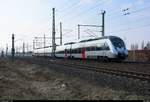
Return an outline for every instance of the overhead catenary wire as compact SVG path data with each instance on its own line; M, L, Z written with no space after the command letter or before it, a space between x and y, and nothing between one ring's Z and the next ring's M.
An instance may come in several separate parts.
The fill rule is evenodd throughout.
M138 10L133 12L131 13L135 13L143 11L144 10ZM86 13L85 11L84 13ZM87 12L88 12L88 11L87 10Z
M73 20L76 20L71 18L75 18L79 17L84 14L96 8L101 4L105 3L107 1L103 1L99 3L94 6L93 6L90 8L81 12L78 14L72 17L69 17ZM57 27L59 25L58 23ZM67 14L66 16L68 16ZM65 21L64 19L63 21ZM64 16L63 15L63 17L64 17Z
M103 1L98 3L94 6L90 7L90 8L79 13L74 15L75 16L70 16L67 20L69 19L74 20L78 18L78 17L82 17L80 16L96 8L101 4L105 4L103 3L107 1ZM67 14L66 16L68 16ZM64 21L66 21L65 19Z
M129 13L128 14L124 14L117 16L113 18L111 16L111 21L114 21L120 19L120 17L125 17L123 16L130 15L136 13L141 12L145 10L148 10L150 7L150 6L149 6L136 10L132 11L128 11ZM109 15L109 17L110 17L110 16Z
M144 25L140 25L142 26L128 28L122 29L115 31L109 32L107 33L111 33L122 32L132 30L139 28L137 29L145 27L150 27L150 24L146 24Z
M67 12L73 9L74 7L79 6L80 2L81 1L76 1L78 2L75 2L64 9L59 11L60 12L65 12L65 14L69 13Z
M143 18L138 19L134 20L131 21L130 24L140 23L144 21L145 20L149 20L150 19L150 15L149 17ZM115 23L116 24L118 25L116 26L123 26L124 24L124 26L129 24L125 23L123 23L119 24ZM114 22L113 24L114 25Z
M138 27L130 27L130 28L120 29L120 30L112 31L108 33L114 33L114 32L123 32L123 31L129 31L129 30L132 30L137 28L140 28L140 27L143 28L143 27L146 27L149 26L149 24L147 25L147 24L146 25L143 25ZM144 10L148 10L150 8L150 6L149 6L130 12L130 15L144 11ZM139 23L144 21L143 18L142 19L141 18L130 22L130 24ZM127 25L128 26L129 24L125 23L116 26L121 26L124 25L124 26ZM120 15L125 17L126 15ZM149 17L147 17L146 19L149 19ZM114 26L114 23L113 23ZM137 21L139 21L137 22ZM145 19L145 18L144 18ZM112 20L111 21L112 21ZM112 24L112 23L111 24Z

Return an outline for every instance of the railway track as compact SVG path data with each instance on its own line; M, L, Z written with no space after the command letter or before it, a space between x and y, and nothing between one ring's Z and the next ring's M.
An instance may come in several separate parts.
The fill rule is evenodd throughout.
M150 74L146 73L131 71L126 71L117 69L113 69L107 68L108 66L107 67L105 66L97 67L99 66L82 65L84 64L70 63L62 62L58 61L60 62L54 61L50 61L50 63L55 64L61 65L73 68L88 70L97 72L109 74L119 76L123 76L128 78L137 79L144 81L146 81L150 82Z
M111 62L107 63L101 62L89 60L85 61L77 60L57 60L60 61L64 61L62 62L66 61L65 62L77 64L88 65L90 66L91 65L95 67L103 67L112 69L121 70L127 71L131 71L135 72L133 71L145 73L149 74L150 72L150 64L146 63L133 63L135 62L131 63L132 62L126 63L128 62L124 63Z
M32 58L34 59L30 59L31 62L35 62L42 65L46 65L51 64L65 66L69 68L78 69L87 70L96 72L109 74L112 75L121 76L134 79L138 79L138 80L150 82L150 74L148 73L139 72L128 70L121 70L121 68L120 67L122 66L115 66L117 65L113 66L114 67L119 67L117 68L112 68L112 66L109 65L111 64L106 65L96 66L93 64L91 67L91 65L86 63L86 62L84 63L80 61L80 64L78 61L62 60L57 60L39 58L40 59L36 59ZM28 60L29 62L29 59L27 59ZM111 68L107 68L110 67L111 67ZM134 65L136 65L135 63Z

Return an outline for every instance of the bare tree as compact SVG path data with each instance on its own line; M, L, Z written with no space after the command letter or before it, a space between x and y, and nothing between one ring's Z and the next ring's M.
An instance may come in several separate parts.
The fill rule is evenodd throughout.
M137 43L135 44L131 44L131 50L138 50L138 44Z
M138 50L138 43L136 43L135 46L135 50Z
M147 42L146 46L146 50L147 48L149 51L150 47L150 42Z
M144 49L144 41L142 41L141 48L143 51Z

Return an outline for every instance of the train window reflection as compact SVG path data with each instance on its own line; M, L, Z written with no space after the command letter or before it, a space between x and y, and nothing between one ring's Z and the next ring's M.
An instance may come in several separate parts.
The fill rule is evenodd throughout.
M125 45L123 41L121 39L117 38L111 38L111 41L114 46L117 47L122 48L120 47L125 47Z

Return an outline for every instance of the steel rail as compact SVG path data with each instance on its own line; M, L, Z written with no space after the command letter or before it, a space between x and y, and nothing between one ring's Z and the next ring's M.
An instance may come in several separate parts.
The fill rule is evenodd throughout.
M66 63L66 61L62 62L62 61L55 60L43 59L39 58L41 59L31 59L31 62L35 62L39 64L44 65L46 64L47 65L51 63L52 64L57 65L61 65L65 66L70 67L73 69L80 69L92 71L104 73L112 75L121 76L128 77L126 78L138 79L144 81L150 82L150 74L138 72L130 71L126 71L115 69L105 68L108 66L104 67L104 66L102 67L94 66L79 64L70 63Z
M99 67L86 65L76 64L68 63L66 63L62 62L64 63L60 62L62 63L58 62L60 63L53 61L52 63L50 60L50 63L54 64L58 64L59 65L60 64L66 66L71 67L75 69L75 68L87 70L99 72L110 74L120 76L124 76L130 78L137 79L150 82L150 74L138 72L130 71L126 71L113 69L109 69L105 67Z

